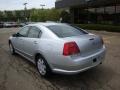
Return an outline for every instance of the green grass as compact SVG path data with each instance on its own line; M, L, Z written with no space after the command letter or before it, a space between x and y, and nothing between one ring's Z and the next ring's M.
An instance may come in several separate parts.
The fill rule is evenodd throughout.
M107 25L95 24L76 24L77 26L84 29L95 30L99 31L103 31L116 32L120 32L120 25L116 26L111 25Z

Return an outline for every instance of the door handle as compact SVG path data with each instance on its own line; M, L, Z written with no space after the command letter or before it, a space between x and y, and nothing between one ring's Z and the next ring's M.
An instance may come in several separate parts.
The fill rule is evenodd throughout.
M34 44L38 44L37 41L34 41Z
M90 38L92 39L88 39L90 40L94 40L94 38Z

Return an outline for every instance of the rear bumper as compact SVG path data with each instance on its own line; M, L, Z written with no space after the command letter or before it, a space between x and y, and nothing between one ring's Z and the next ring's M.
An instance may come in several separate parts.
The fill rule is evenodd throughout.
M106 48L104 47L103 49L96 53L92 55L85 57L74 60L71 65L61 66L60 69L58 65L58 68L53 68L52 71L56 73L67 74L75 74L85 71L94 67L98 65L103 62L103 61L105 57Z
M100 64L99 62L99 64L91 66L78 70L72 71L59 69L54 69L53 72L55 73L66 74L70 75L75 74L77 74L81 72L85 71L94 67Z

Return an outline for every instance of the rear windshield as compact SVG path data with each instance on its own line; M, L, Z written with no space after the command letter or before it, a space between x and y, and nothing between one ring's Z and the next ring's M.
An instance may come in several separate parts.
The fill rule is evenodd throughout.
M59 37L62 38L66 37L77 36L85 34L86 34L88 33L84 31L77 27L71 26L72 25L68 25L64 24L66 25L51 25L46 27L48 28Z

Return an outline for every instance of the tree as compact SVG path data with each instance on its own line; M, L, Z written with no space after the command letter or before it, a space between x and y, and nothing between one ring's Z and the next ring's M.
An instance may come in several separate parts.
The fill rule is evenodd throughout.
M3 21L4 17L3 12L0 11L0 22Z
M59 20L61 11L54 8L50 9L37 9L34 8L32 9L27 10L26 14L27 12L27 17L28 21L38 22L51 21L58 21ZM0 14L0 21L16 21L21 22L25 21L24 10L17 10L13 11L6 11L2 12L1 10Z
M8 21L14 20L14 16L12 11L5 11L4 14L5 12L5 17L7 20Z
M71 18L69 13L65 11L62 11L60 17L62 18L62 22L65 23L70 23L71 22Z
M30 17L32 22L33 21L41 22L48 21L58 21L60 17L60 10L54 9L55 8L51 9L32 9L31 12Z

